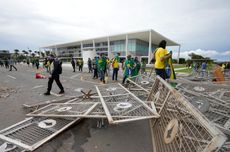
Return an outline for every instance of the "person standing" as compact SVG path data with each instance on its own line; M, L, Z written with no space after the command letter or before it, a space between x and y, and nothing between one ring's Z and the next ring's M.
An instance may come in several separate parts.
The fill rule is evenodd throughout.
M29 67L30 63L30 60L28 58L27 60L27 64Z
M78 62L79 67L79 71L82 72L83 66L84 64L83 59L79 59Z
M133 70L134 66L134 62L131 58L131 55L128 55L126 61L125 59L124 68L124 75L123 79L122 84L124 84L127 78L132 75Z
M8 69L9 67L9 61L6 57L5 62L5 68Z
M117 81L118 74L119 68L120 58L118 54L117 54L115 58L114 58L112 63L113 71L112 80L115 81L113 80Z
M40 66L39 62L39 59L36 59L35 62L36 68L39 69L39 64Z
M106 64L106 57L105 59L104 54L100 54L100 56L98 60L98 68L100 75L100 81L103 83L105 83L105 78Z
M71 63L73 68L73 72L75 72L75 61L73 57L71 60Z
M167 42L164 40L162 40L159 44L159 46L154 54L155 56L155 61L156 59L155 65L155 69L156 75L158 75L163 79L165 80L166 78L165 63L166 60L171 57L171 53L168 53L167 48L166 50L166 46Z
M14 60L12 58L9 60L10 70L8 71L12 71L12 66L17 72L17 69L14 65Z
M98 79L98 65L97 67L98 63L98 59L99 58L95 57L92 62L93 70L93 75L94 73L93 78L94 79Z
M55 58L55 60L53 55L51 55L50 60L49 58L51 64L50 66L51 70L50 75L48 82L48 86L46 94L45 92L44 95L50 95L50 92L52 88L53 81L55 80L56 83L60 89L60 90L59 94L63 94L64 93L64 89L60 81L60 75L62 72L62 62L57 59L59 58Z
M89 72L89 73L93 72L92 67L92 62L91 58L88 58L88 63L87 61Z
M141 64L138 59L138 57L135 57L134 62L134 72L133 70L132 76L137 76L138 75L141 68Z
M206 62L203 62L201 66L201 70L202 76L203 78L206 72Z

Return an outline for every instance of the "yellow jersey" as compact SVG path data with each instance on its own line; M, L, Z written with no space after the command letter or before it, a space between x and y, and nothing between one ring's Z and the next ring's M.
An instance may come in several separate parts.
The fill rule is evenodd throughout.
M155 68L158 69L164 69L165 67L165 61L161 61L161 58L168 54L168 53L167 49L159 48L158 48L155 54L155 60L156 60L155 64Z

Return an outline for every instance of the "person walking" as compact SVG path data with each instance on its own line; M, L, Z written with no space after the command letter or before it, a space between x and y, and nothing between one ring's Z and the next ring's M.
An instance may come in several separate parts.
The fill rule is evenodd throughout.
M104 85L105 83L105 78L106 64L106 59L104 55L105 54L101 54L98 60L98 67L100 75L100 80Z
M120 58L118 54L117 54L115 58L113 59L112 64L113 69L112 80L115 81L113 80L117 81L118 74L119 68Z
M55 80L56 83L60 89L59 95L60 94L64 94L64 89L60 81L60 75L62 72L62 62L57 59L59 58L55 58L53 57L55 56L51 55L49 60L50 60L51 65L50 66L51 70L49 79L48 81L48 85L47 92L44 93L44 95L50 95L50 92L52 88L53 81Z
M14 60L12 58L9 60L10 70L8 71L12 71L12 66L15 70L16 72L17 70L17 69L14 65Z
M88 58L88 63L87 61L89 72L89 73L93 72L92 67L92 62L91 58Z
M124 84L127 78L132 75L133 70L134 66L134 62L131 57L131 55L128 55L126 60L125 61L123 69L124 69L124 75L123 79L122 84Z
M165 80L166 78L165 63L166 60L171 57L171 53L168 53L168 49L167 51L166 46L167 42L164 40L163 40L159 43L159 47L156 49L155 54L154 52L156 62L155 63L155 69L156 75L158 75L163 79Z
M74 58L73 59L72 57L71 62L73 68L73 72L75 72L75 66L76 64Z

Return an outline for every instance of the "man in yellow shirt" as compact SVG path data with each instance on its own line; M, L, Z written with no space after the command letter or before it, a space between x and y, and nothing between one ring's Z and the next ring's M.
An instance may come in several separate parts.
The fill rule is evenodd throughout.
M159 75L161 78L166 79L165 63L166 60L171 57L171 56L170 52L169 54L166 48L166 46L167 42L164 40L162 40L159 44L159 46L155 52L155 54L154 52L156 62L155 63L155 67L156 75Z

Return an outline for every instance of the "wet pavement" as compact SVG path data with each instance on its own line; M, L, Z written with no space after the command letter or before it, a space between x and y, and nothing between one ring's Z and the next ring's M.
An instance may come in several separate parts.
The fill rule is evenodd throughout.
M144 120L140 121L115 125L108 125L107 123L101 128L97 128L97 119L82 119L79 123L66 130L36 150L36 152L108 152L152 152L152 147L151 134L148 120ZM92 80L90 74L86 73L73 73L71 68L65 67L63 69L63 73L61 76L61 81L65 89L65 95L61 97L58 97L54 95L49 96L45 96L42 94L46 91L48 79L35 79L36 70L26 65L17 65L18 71L9 71L4 68L0 68L0 88L7 88L10 90L7 97L3 96L0 97L0 129L3 129L20 121L24 120L25 116L28 111L23 108L22 104L29 103L35 103L39 101L44 101L48 100L66 98L64 97L80 95L79 88L83 88L83 90L87 91L91 89L96 93L94 85L100 84L98 80ZM54 81L53 85L52 92L58 93L59 89Z

